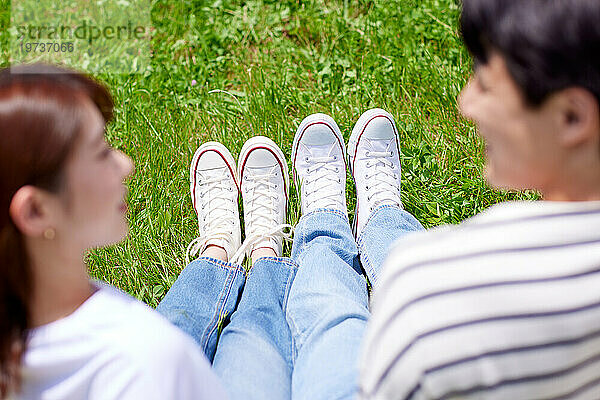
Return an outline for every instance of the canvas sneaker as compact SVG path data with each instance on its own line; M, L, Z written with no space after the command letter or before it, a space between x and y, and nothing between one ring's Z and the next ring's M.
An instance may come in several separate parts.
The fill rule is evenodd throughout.
M393 117L387 112L381 109L371 109L362 114L353 129L348 145L348 151L350 170L356 184L357 204L355 209L354 226L355 237L358 237L373 210L381 205L388 204L403 208L400 196L401 190L401 169L399 151L399 138Z
M343 137L337 124L329 115L319 113L308 116L300 124L295 135L292 151L295 184L300 188L301 205L302 215L320 208L335 209L347 214L345 194L346 174L346 158Z
M228 149L219 142L207 142L200 146L195 153L190 166L190 188L193 206L198 218L199 236L190 243L186 251L186 261L189 265L190 257L202 252L208 245L215 245L224 249L229 260L240 246L241 236L238 206L238 188L235 161Z
M242 149L238 160L240 187L242 194L246 237L243 244L234 256L232 262L241 263L246 255L250 256L253 250L260 248L271 248L278 257L282 254L283 240L291 240L291 234L292 226L285 223L289 188L289 180L286 160L282 151L271 139L261 136L257 136L247 140Z

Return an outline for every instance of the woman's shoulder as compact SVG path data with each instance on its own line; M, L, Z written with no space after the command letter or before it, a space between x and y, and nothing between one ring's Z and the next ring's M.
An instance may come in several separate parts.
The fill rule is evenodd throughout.
M25 357L24 369L25 383L24 391L33 398L40 394L64 388L74 397L81 391L106 394L109 389L113 396L107 394L106 398L167 398L173 394L172 398L219 398L223 397L203 394L222 393L217 379L212 372L208 361L192 338L178 329L157 312L140 301L112 286L96 282L98 290L72 314L67 317L34 330ZM192 394L187 396L183 392Z
M102 282L93 282L98 290L71 315L33 330L29 344L31 350L53 347L77 347L80 343L92 351L100 351L138 359L149 356L148 348L152 349L151 356L155 357L163 351L172 355L189 350L197 350L192 339L147 305L115 287Z
M115 361L111 368L106 368L95 380L95 386L103 386L102 382L112 382L123 374L123 368L128 369L138 377L123 385L124 389L133 393L144 393L151 392L155 395L162 394L176 398L189 398L185 393L190 393L191 398L225 398L217 378L213 373L209 363L200 348L192 338L176 327L159 313L142 302L112 286L100 283L99 285L109 310L119 308L119 311L112 315L113 320L107 333L103 338L108 353L115 352Z
M125 347L124 350L129 352L138 350L145 352L144 348L151 346L154 350L154 357L165 347L171 355L176 353L177 348L184 350L188 347L196 347L192 339L173 325L158 312L147 305L115 287L101 282L96 282L99 288L99 301L95 310L90 310L88 323L97 332L106 331L107 338L113 342L114 335L117 335ZM102 314L102 318L97 317Z

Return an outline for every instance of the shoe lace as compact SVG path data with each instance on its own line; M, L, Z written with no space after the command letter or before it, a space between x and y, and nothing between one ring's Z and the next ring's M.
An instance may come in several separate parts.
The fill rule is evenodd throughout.
M306 189L305 194L307 203L311 204L318 201L319 207L327 208L344 209L344 204L342 201L344 193L340 187L343 183L338 176L339 170L339 166L331 164L338 160L338 156L333 156L315 157L307 156L305 161L313 164L307 170L307 175L304 181Z
M266 239L276 239L278 236L282 240L292 241L293 226L286 224L280 224L278 220L277 197L277 193L278 185L270 181L277 175L273 173L258 175L245 175L244 179L246 183L243 189L247 192L253 192L250 196L250 202L246 205L246 221L247 233L246 238L238 250L230 260L232 263L241 264L245 256L250 253L256 244Z
M217 239L222 239L228 241L233 241L233 230L235 214L235 200L225 194L233 190L230 183L231 177L224 172L223 175L204 179L200 178L197 189L199 192L200 201L196 200L196 207L199 207L198 216L203 215L202 223L200 225L200 235L189 243L186 250L186 265L190 263L190 259L205 248L209 241ZM206 236L206 232L210 232L211 236ZM234 203L233 206L227 204Z
M388 159L394 156L393 151L366 151L365 154L368 160L366 163L366 169L373 172L365 174L367 197L368 201L373 201L371 210L381 204L393 204L402 207L400 195L400 187L397 181L398 177L397 173L393 170L394 164Z

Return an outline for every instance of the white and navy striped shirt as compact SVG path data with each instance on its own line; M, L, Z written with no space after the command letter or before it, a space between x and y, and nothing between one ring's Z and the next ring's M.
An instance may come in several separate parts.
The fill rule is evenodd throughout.
M497 205L457 226L446 226L409 235L395 244L384 265L382 275L375 289L372 305L373 314L368 327L361 360L361 399L600 399L600 202L541 202L510 202Z

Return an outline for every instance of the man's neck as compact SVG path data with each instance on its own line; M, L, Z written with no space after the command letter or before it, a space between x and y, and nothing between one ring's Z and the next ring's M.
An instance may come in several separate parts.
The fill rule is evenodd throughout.
M600 200L600 158L598 152L598 146L595 145L575 150L558 159L560 167L555 170L553 176L546 183L543 187L539 188L544 200L553 201L589 201Z
M559 185L550 186L542 190L542 199L549 201L593 201L600 200L600 176L596 177L587 175L586 177L579 177L579 179L573 179L569 181L566 181Z

